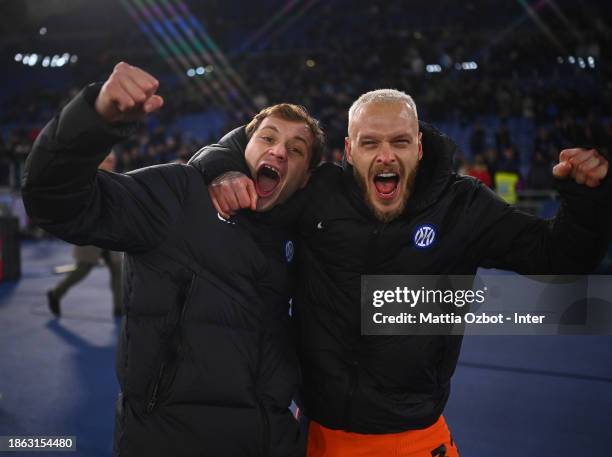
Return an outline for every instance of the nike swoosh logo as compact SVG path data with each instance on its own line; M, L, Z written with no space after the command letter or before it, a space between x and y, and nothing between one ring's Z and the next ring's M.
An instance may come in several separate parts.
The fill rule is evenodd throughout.
M231 220L226 219L219 213L217 213L217 216L219 220L223 222L228 224L235 225L235 222L229 221Z

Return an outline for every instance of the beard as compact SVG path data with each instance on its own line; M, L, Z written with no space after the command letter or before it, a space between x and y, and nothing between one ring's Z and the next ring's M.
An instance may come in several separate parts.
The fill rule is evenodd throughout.
M408 199L412 194L414 189L419 163L418 161L415 166L407 175L405 187L399 198L401 199L398 205L393 210L384 210L377 206L375 204L368 192L368 181L367 177L360 173L355 166L353 168L353 175L362 192L363 198L366 204L369 209L379 221L386 223L390 222L398 217L404 212ZM400 163L400 171L401 175L404 175L404 167ZM401 180L398 184L398 187L401 183Z

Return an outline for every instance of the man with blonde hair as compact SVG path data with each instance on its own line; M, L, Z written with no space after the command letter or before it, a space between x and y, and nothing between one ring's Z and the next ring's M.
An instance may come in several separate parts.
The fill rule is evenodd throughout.
M448 137L419 120L413 99L401 91L385 89L362 94L350 107L344 166L324 165L314 172L309 185L289 208L299 234L298 253L301 275L294 294L294 313L299 330L299 354L303 377L302 400L304 414L310 418L308 457L375 456L399 455L413 457L458 456L458 451L442 415L449 396L451 378L457 364L462 338L458 336L361 336L361 275L474 275L481 265L530 274L585 273L595 268L607 245L604 219L609 211L610 185L607 160L594 150L564 149L553 172L563 203L554 221L548 221L523 213L503 201L479 181L453 173L452 159L457 147ZM218 178L209 189L216 205L231 213L241 207L230 204L251 185L248 178L233 176L228 179ZM230 154L218 152L200 158L200 169L214 165L217 171L242 170L239 147ZM245 145L240 131L234 133L235 142Z

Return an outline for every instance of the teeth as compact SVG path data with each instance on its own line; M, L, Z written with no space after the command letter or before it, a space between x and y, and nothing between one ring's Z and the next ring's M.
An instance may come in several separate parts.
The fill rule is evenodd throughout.
M378 176L376 177L385 178L390 178L397 177L397 173L381 173L376 175Z
M279 174L279 170L272 166L265 164L262 166L264 167L271 170L277 174Z

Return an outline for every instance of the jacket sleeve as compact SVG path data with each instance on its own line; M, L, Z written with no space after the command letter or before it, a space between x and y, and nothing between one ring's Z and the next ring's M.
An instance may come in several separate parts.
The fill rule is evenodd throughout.
M217 177L231 171L238 171L248 176L250 172L246 163L244 155L248 140L244 126L235 129L227 134L216 144L208 145L201 149L190 159L189 164L193 165L201 172L205 182L208 185Z
M593 271L602 259L609 241L609 228L606 219L610 210L611 180L609 175L598 188L588 188L571 181L555 181L561 196L561 205L554 219L546 220L527 214L506 203L492 191L479 183L471 204L469 217L471 221L470 240L470 251L476 258L477 265L514 271L523 274L583 274Z
M93 109L93 103L100 89L100 85L91 85L86 88L46 125L36 140L26 162L22 191L25 207L33 222L59 238L78 245L90 244L118 251L139 252L153 248L164 239L170 226L181 211L181 203L186 191L185 166L165 165L147 168L128 174L120 174L98 170L98 166L114 144L124 139L134 128L129 125L107 125Z

